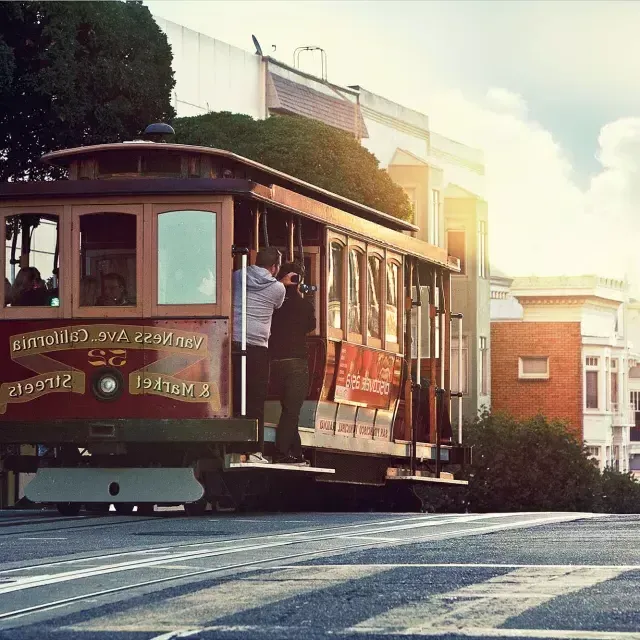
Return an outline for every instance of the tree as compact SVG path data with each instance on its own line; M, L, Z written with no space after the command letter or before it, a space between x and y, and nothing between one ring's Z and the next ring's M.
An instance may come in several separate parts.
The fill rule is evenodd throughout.
M318 121L302 117L281 115L258 121L244 115L221 112L175 120L176 142L213 147L228 150L261 163L315 185L404 220L410 220L413 216L412 208L404 191L392 181L387 172L380 168L377 158L358 143L353 136Z
M28 2L0 2L0 180L41 179L50 176L61 177L59 171L37 164L41 155L52 150L83 145L119 141L136 137L149 122L172 119L174 112L170 103L171 91L175 83L171 66L171 49L148 9L139 2L83 2L32 1Z
M599 507L601 488L600 474L596 466L585 454L583 446L569 433L565 424L557 421L548 421L542 416L520 422L509 416L485 414L467 428L465 442L473 447L473 460L469 473L469 509L474 511L563 510L591 510Z

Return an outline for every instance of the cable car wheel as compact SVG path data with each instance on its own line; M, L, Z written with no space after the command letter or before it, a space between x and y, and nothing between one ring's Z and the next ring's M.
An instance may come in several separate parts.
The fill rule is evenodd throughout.
M184 508L187 515L193 517L201 516L205 514L207 507L209 503L206 497L202 496L197 502L184 503Z

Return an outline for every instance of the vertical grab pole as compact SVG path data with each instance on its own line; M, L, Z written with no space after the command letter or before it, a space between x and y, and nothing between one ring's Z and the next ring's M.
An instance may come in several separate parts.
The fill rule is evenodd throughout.
M242 301L241 320L241 348L242 352L241 359L241 416L246 416L246 391L247 387L246 372L247 357L246 353L247 345L247 254L243 253L241 257L242 271L242 283L241 287L242 291L241 297Z
M463 422L462 417L463 403L462 380L462 342L463 338L462 331L462 327L463 315L459 313L458 318L458 397L458 443L462 445L463 431Z
M415 274L416 302L411 304L417 308L416 319L416 354L417 358L415 380L414 387L417 393L419 407L416 413L418 415L412 415L411 468L411 474L416 476L417 462L417 442L418 418L422 419L422 409L421 404L422 400L421 383L421 366L422 352L421 335L422 327L421 316L422 312L419 270L419 263L417 259L412 262L412 267Z

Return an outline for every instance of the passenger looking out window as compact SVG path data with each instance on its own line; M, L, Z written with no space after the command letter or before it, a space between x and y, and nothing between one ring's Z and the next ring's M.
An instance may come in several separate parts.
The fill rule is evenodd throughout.
M86 275L81 279L80 288L80 306L96 306L99 295L99 288L98 281L94 276Z
M34 267L23 267L18 273L14 282L11 293L12 306L49 306L51 301L51 296L45 285L38 270Z
M110 273L102 276L102 294L97 301L97 306L130 306L133 304L127 299L126 283L123 277L116 273Z

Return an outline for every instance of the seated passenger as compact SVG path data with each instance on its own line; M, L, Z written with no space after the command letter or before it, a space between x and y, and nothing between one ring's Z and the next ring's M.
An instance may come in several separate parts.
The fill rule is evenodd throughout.
M116 273L110 273L103 276L102 281L102 294L98 299L96 304L99 306L129 306L133 304L128 300L126 290L126 284L124 278L120 275Z
M96 306L98 299L98 279L90 275L86 275L82 277L80 284L80 306Z
M23 267L17 274L13 285L12 294L12 306L49 306L51 301L49 293L46 288L45 284L41 278L40 273L35 267Z
M5 301L5 306L9 306L11 304L12 298L12 288L11 284L7 278L5 277L4 297Z

